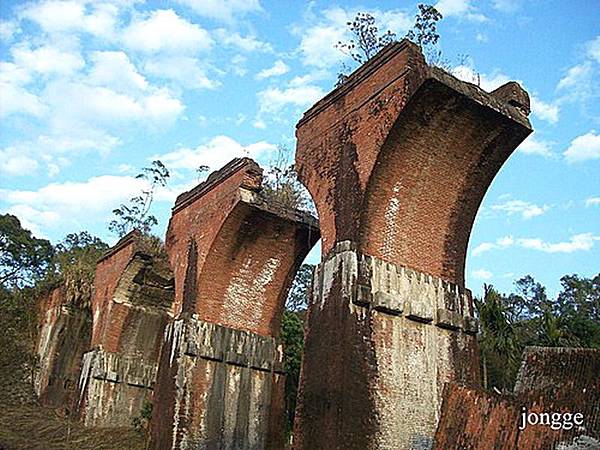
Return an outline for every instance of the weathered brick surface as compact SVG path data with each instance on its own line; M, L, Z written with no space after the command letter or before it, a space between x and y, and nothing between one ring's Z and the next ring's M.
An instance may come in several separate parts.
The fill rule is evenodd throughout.
M60 286L39 299L38 304L38 314L39 322L36 352L39 359L39 365L34 378L34 388L42 404L72 409L76 403L77 397L77 381L79 376L82 354L89 349L91 334L91 313L88 305L75 303L67 298Z
M450 380L472 385L478 382L478 354L473 332L473 310L469 291L435 277L358 253L348 242L338 244L316 271L309 309L300 398L294 440L297 449L315 449L430 448L435 431L444 383Z
M140 357L149 361L157 361L164 327L172 310L174 292L171 272L165 259L149 255L141 243L141 237L134 232L126 236L101 259L97 265L94 284L95 292L92 299L93 327L92 347L102 347L105 351Z
M464 264L469 235L477 209L492 179L515 148L532 131L527 116L529 106L527 93L512 82L489 94L438 69L427 66L419 48L405 40L389 46L351 75L350 79L308 110L297 126L296 168L315 201L320 219L323 258L309 310L307 332L294 441L296 450L369 449L429 449L432 444L445 382L479 383L478 354L474 334L476 330L470 293L464 289Z
M482 390L462 387L452 384L446 387L439 426L435 436L434 450L493 450L497 449L518 450L575 450L600 448L600 383L598 375L600 371L600 351L596 349L552 348L533 347L526 350L514 394L502 396L488 393ZM521 430L523 407L528 412L542 413L583 414L583 427L574 426L570 429L553 429L547 425L528 425Z
M135 378L151 369L154 378L162 341L163 331L171 315L174 295L172 275L165 255L151 254L144 244L143 237L134 232L126 236L98 262L95 278L95 294L92 300L93 328L92 350L84 356L84 372L80 381L79 412L85 424L92 426L131 426L133 417L139 415L144 402L152 397L152 384L131 382L128 378ZM119 380L97 374L123 372Z
M464 284L464 260L471 226L485 191L502 164L516 147L532 130L522 110L511 103L505 89L499 88L498 98L470 84L459 81L439 69L428 67L417 47L406 40L387 48L352 75L349 80L307 111L298 125L296 161L300 177L313 196L319 213L324 255L339 241L350 240L364 253L460 284ZM527 94L520 90L521 98Z
M252 159L234 159L222 169L210 175L206 181L177 199L169 225L166 244L175 278L175 312L179 317L167 330L158 371L155 402L162 407L153 410L151 448L233 448L257 450L283 448L284 416L284 376L280 367L281 352L275 346L286 296L296 270L319 237L316 219L308 214L271 200L262 191L262 170Z
M175 205L167 234L166 245L175 277L175 315L182 311L196 314L200 319L273 337L278 333L284 298L297 268L319 237L316 221L309 214L287 208L261 196L262 169L249 158L234 160L192 191L181 195Z
M281 450L284 445L284 390L285 380L282 368L282 350L273 338L188 318L175 320L167 327L158 378L154 403L161 406L153 410L152 442L151 448L161 449L198 448L216 449Z

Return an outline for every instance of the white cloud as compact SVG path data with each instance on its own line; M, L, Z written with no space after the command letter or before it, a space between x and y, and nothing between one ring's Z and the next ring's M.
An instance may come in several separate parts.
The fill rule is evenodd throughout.
M444 17L444 18L453 16L461 19L465 19L478 22L483 22L488 20L486 16L477 11L477 9L471 4L471 0L441 0L434 6Z
M594 246L594 242L600 240L600 236L595 236L591 233L585 233L572 236L567 242L549 243L537 238L524 238L518 240L518 244L523 248L532 249L548 253L571 253L577 251L585 251L589 250Z
M201 165L207 165L212 171L220 168L234 158L246 156L256 159L267 156L276 150L276 146L265 141L261 141L244 146L235 140L226 136L221 135L215 137L205 144L201 145L194 149L186 148L180 148L165 154L153 157L153 159L159 158L168 167L174 169L179 169L194 170Z
M24 190L5 190L1 192L5 202L9 204L8 211L15 214L32 229L46 229L63 224L77 224L81 221L97 221L109 216L110 212L115 206L136 194L147 185L145 181L133 177L104 175L91 178L83 182L52 183L37 190L30 191Z
M552 157L551 145L549 142L542 140L538 140L535 136L535 134L530 134L523 143L518 146L518 151L525 154L533 155L537 155L545 157Z
M321 18L313 18L308 26L295 28L295 34L301 36L299 48L304 64L321 68L328 68L347 60L348 56L341 52L336 46L339 42L347 42L352 38L347 23L353 20L356 14L357 10L348 10L338 7L323 10ZM381 32L389 30L395 33L401 38L412 25L413 19L403 11L397 10L382 11L378 10L366 11L376 18L378 27Z
M589 57L596 60L596 61L600 63L600 35L593 40L587 43L587 52Z
M26 70L46 75L51 74L67 76L79 70L84 67L85 63L82 57L77 53L63 51L55 47L49 46L43 46L33 49L27 45L20 45L12 48L11 52L16 65Z
M520 214L523 219L529 219L544 214L550 207L546 205L540 206L520 200L516 200L508 200L503 203L497 204L491 206L492 210L505 212L509 216L516 214Z
M495 243L486 242L479 245L473 250L472 255L476 256L493 249L504 249L516 245L522 248L527 249L541 251L547 253L572 253L576 251L587 251L593 248L595 241L600 241L600 236L593 235L592 233L582 233L574 235L567 241L552 243L547 242L539 238L524 238L514 239L510 236L498 239Z
M279 60L274 63L272 67L265 69L261 70L256 76L257 79L263 79L277 76L281 76L289 71L289 68L283 61Z
M591 131L583 135L577 137L573 139L568 149L563 154L568 163L573 163L596 159L600 159L600 135L595 132L595 130L591 130Z
M166 52L171 53L194 53L209 50L214 43L208 32L198 25L194 24L179 16L173 10L154 10L148 17L135 19L123 32L123 40L128 48L148 53Z
M207 75L199 60L196 58L185 56L167 56L165 57L156 57L148 59L144 65L144 71L154 76L176 82L178 85L187 89L213 89L221 84L217 81L211 80Z
M31 158L14 147L9 147L5 149L0 149L0 173L15 176L30 175L35 172L38 167L38 164L36 160Z
M522 0L493 0L493 8L506 13L511 13L516 11L520 8Z
M21 11L20 17L36 22L46 33L60 33L83 32L109 39L114 36L119 13L123 11L123 6L128 6L124 3L118 5L107 1L101 2L66 0L48 0L29 4Z
M492 278L493 277L493 273L485 269L479 269L471 272L471 276L476 279L481 280L488 280Z
M228 21L232 20L237 15L242 15L251 12L261 11L260 0L176 0L181 4L188 6L198 14L202 16L214 19Z
M557 85L558 89L574 88L578 88L587 84L592 73L592 67L589 61L572 67L568 69L567 74L561 79Z
M505 236L497 239L496 242L483 242L473 249L472 254L473 256L477 256L483 253L493 249L500 249L509 247L514 244L514 240L512 236Z
M555 103L547 103L543 101L535 95L531 95L531 107L532 113L542 120L544 120L552 124L558 123L559 118L559 106Z
M247 58L246 56L239 54L234 56L231 60L230 70L236 75L241 77L245 75L247 72L246 66Z
M54 211L40 211L27 205L16 205L9 208L6 213L11 214L19 218L20 221L23 228L31 231L34 236L38 238L48 238L41 230L41 228L48 228L60 221L60 217L58 213Z
M600 205L600 197L591 197L587 199L586 198L585 205L586 207L598 205Z
M0 81L0 90L1 94L0 109L0 117L5 117L9 115L22 113L34 116L42 116L46 109L46 107L38 96L30 92L26 89L17 85Z
M16 34L20 33L21 30L17 23L13 21L0 20L0 40L6 43L10 42Z
M285 107L289 105L304 107L314 103L324 95L324 91L319 87L311 85L292 87L282 89L275 87L268 88L257 93L261 113L274 113L278 112Z
M222 45L234 47L245 52L266 52L264 53L272 52L272 48L269 43L261 41L254 36L251 35L243 36L236 32L222 28L218 28L214 33L220 45Z
M93 64L88 77L89 83L96 86L102 86L109 87L120 93L136 93L148 89L148 83L142 74L141 75L125 53L121 51L96 51L92 53L90 58Z

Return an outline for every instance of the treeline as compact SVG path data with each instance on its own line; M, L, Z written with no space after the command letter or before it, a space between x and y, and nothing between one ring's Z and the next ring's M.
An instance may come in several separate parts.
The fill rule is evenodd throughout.
M520 365L522 352L525 346L574 347L600 348L600 273L591 279L574 275L563 276L560 281L561 289L556 298L551 298L547 295L546 288L529 276L525 276L515 282L515 292L510 294L501 294L491 285L485 285L483 298L474 300L480 323L479 342L480 346L484 387L501 391L511 391Z

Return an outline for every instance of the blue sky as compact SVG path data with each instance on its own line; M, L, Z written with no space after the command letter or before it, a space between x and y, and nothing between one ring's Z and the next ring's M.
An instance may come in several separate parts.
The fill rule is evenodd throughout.
M154 212L161 222L155 231L163 235L175 196L198 182L194 169L203 163L215 170L235 156L248 155L267 165L279 143L295 148L294 131L302 112L331 89L345 56L333 46L348 37L345 23L361 10L375 15L380 28L403 36L414 20L416 2L315 2L250 0L167 0L148 2L129 0L48 0L21 2L4 1L1 6L0 39L0 211L15 214L36 234L58 242L66 233L87 230L112 243L116 240L106 231L112 209L142 189L134 174L158 157L172 170L170 186L157 194ZM556 293L561 275L575 273L590 276L600 271L600 9L595 1L441 0L436 6L445 15L439 26L440 47L456 75L489 91L509 80L519 80L532 96L534 134L509 159L487 193L473 229L467 263L467 285L478 295L485 281L509 292L515 279L529 273ZM311 261L316 262L319 254L312 252Z

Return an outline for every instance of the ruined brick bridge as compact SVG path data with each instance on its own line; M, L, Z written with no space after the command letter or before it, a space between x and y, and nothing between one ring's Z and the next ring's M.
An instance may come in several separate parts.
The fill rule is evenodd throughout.
M149 449L263 450L288 448L285 437L284 373L279 332L287 291L301 263L320 238L322 259L314 274L306 324L305 345L292 445L295 450L480 449L547 449L581 437L600 440L600 357L597 350L529 348L513 396L495 396L480 389L480 365L476 336L478 329L470 291L465 288L464 271L468 241L477 210L492 180L517 146L531 133L529 95L512 81L490 93L427 64L417 46L405 40L388 46L305 113L297 126L296 169L315 203L319 218L276 202L264 194L262 169L249 158L236 159L175 200L162 254L152 251L136 231L124 237L98 261L90 309L69 303L60 287L40 300L39 370L34 385L43 403L69 406L86 425L102 427L128 426L150 400L153 404ZM586 428L571 431L516 427L523 404L542 410L580 411L587 416Z

